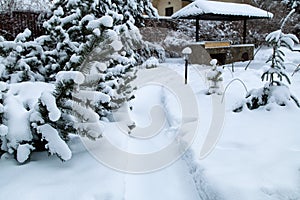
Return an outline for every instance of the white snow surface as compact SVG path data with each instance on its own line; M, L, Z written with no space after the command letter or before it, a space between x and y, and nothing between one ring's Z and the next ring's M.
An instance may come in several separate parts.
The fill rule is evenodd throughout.
M99 19L89 21L88 26L87 24L87 28L91 29L95 29L100 27L100 25L102 25L109 28L113 26L113 19L112 17L107 15L108 16L104 16Z
M32 154L31 161L23 165L19 165L13 158L5 154L0 161L0 199L23 200L39 199L44 200L60 199L69 200L85 200L90 199L113 200L151 200L155 199L160 200L170 199L175 200L218 200L279 200L300 199L300 183L299 179L300 159L300 137L299 133L300 127L299 119L300 111L294 104L290 104L285 107L276 106L270 111L264 108L253 111L245 110L240 113L233 113L232 109L237 102L244 98L246 92L241 84L233 82L225 94L225 120L223 125L222 134L212 152L199 161L199 154L212 122L213 109L211 96L204 95L208 87L205 76L211 66L190 65L188 83L194 92L198 105L200 123L197 130L197 135L190 149L184 156L173 163L157 171L144 174L131 174L119 172L108 167L95 159L85 148L78 136L70 138L69 144L73 154L72 159L66 162L61 162L55 157L47 157L46 152ZM147 126L151 121L150 114L151 106L160 105L165 105L167 114L174 124L179 120L180 110L177 106L174 96L162 91L159 85L149 85L142 90L137 91L136 98L132 103L131 117L140 126ZM145 153L153 151L162 147L175 138L169 133L170 126L165 126L157 136L149 141L144 140L140 141L122 133L115 123L106 123L102 134L123 150ZM247 71L243 70L247 63L236 63L233 75L226 67L222 72L225 86L235 78L241 79L246 85L248 90L263 87L260 77L266 66L265 62L272 50L268 48L262 48L259 52ZM300 61L300 52L288 52L284 49L287 55L286 59L287 73L291 74ZM168 59L163 64L183 76L184 72L184 61L180 59ZM296 73L291 79L290 92L300 99L300 73ZM51 127L44 125L43 130L46 138ZM105 147L96 143L95 148L101 151L106 151ZM170 76L164 76L170 85L175 80ZM63 156L70 157L71 152L65 151ZM155 79L159 74L153 72L153 77L147 77ZM159 70L160 66L157 68L140 70ZM162 104L161 99L169 99ZM21 112L16 110L16 115ZM198 72L203 70L203 74Z
M159 66L159 60L155 57L151 57L147 59L141 66L141 68L151 68Z
M49 92L43 92L40 99L41 99L41 101L46 107L49 113L49 119L54 122L58 120L61 116L61 113L59 109L57 108L56 101L55 97Z
M118 40L114 40L110 45L113 47L114 51L120 51L123 47L123 46L122 42Z
M18 162L22 163L26 161L29 157L31 150L35 149L34 148L34 147L28 144L20 144L17 149L17 158Z
M59 82L66 80L67 81L72 80L77 84L79 85L83 83L85 79L84 75L81 72L77 71L61 71L57 73L56 77L56 81Z
M23 103L20 99L19 101L18 96L12 95L6 98L4 102L6 111L9 114L5 117L7 118L7 123L8 129L7 138L9 141L9 148L11 148L16 149L19 142L25 141L29 141L33 138L30 132L30 126L28 118L29 118L30 112L29 112L24 108Z
M46 124L38 127L38 131L46 141L48 141L47 145L46 143L46 148L49 149L50 154L57 154L60 158L64 160L68 160L71 159L72 155L72 153L66 143L60 138L59 134L56 129L55 129L48 124Z
M227 15L230 16L242 16L252 18L250 17L267 18L272 18L273 14L267 11L255 7L248 4L233 3L225 2L214 1L202 0L197 0L192 3L176 12L170 17L175 18L181 18L195 16L205 14Z
M7 83L3 82L0 82L0 91L5 91L7 88Z

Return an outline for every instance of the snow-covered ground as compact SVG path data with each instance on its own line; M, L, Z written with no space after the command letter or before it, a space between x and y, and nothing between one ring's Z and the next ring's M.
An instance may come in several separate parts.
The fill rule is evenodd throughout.
M274 107L270 112L263 108L253 111L245 110L240 113L232 113L232 107L244 97L246 92L242 84L238 82L232 83L224 96L224 104L220 103L222 96L209 96L205 95L208 86L205 77L208 67L194 65L189 67L189 85L183 86L184 62L180 59L169 59L155 69L140 69L136 83L148 83L136 91L136 99L130 103L132 110L128 113L141 131L149 127L158 134L132 131L130 136L122 130L122 123L118 122L106 125L104 135L107 141L124 151L131 154L138 153L146 155L163 149L174 142L185 147L178 139L182 139L191 144L191 148L181 157L172 154L173 158L165 162L165 154L158 154L153 162L161 164L150 168L145 167L145 174L140 170L135 174L123 172L130 171L132 166L128 163L129 168L120 169L112 163L106 163L94 152L104 152L110 150L101 139L91 147L88 142L77 137L71 139L70 144L73 154L72 159L66 162L62 162L55 156L47 157L46 153L34 153L28 163L20 165L9 156L2 156L0 163L0 199L24 200L41 199L88 200L92 199L105 200L163 200L168 199L189 200L200 199L211 200L215 199L234 200L279 200L300 199L300 139L298 118L300 114L300 110L293 104L286 107ZM266 65L265 63L272 50L265 48L261 49L247 71L243 70L247 63L235 63L235 73L230 72L227 68L223 69L224 87L235 78L241 79L246 85L248 90L263 86L260 77ZM300 52L288 52L286 59L287 70L290 75L300 62ZM300 72L292 76L291 92L300 99ZM200 153L207 144L214 149L205 157L200 159ZM221 132L212 132L211 124L220 128ZM110 161L118 159L114 154L108 154ZM194 110L185 113L184 109L190 109L189 105L194 106ZM160 124L160 129L150 126L154 124ZM183 90L191 93L179 94ZM121 160L130 161L129 156ZM158 119L166 120L162 124ZM134 163L142 166L146 163L141 163ZM166 71L173 71L177 76ZM192 117L197 112L198 118ZM90 151L84 147L88 146ZM142 77L143 81L139 82Z

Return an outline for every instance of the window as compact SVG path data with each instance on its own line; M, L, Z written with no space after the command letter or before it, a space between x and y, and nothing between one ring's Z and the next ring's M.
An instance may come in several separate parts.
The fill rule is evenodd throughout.
M174 11L173 12L173 7L167 7L169 8L165 8L165 16L171 16L172 15Z

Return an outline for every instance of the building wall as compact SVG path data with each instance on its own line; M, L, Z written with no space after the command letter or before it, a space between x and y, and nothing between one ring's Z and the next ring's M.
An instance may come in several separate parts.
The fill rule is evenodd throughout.
M152 3L155 8L157 8L158 12L160 16L166 16L166 8L170 8L173 7L173 11L174 13L187 5L192 2L194 1L190 0L152 0ZM216 1L226 2L243 3L249 3L252 1L250 0L213 0Z
M160 16L166 16L166 8L173 8L173 11L174 13L182 8L182 0L157 0L152 2L154 7L156 7Z

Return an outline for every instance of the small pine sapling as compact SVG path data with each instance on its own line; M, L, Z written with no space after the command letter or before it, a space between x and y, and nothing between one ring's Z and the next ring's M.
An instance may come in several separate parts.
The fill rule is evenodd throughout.
M269 82L269 86L276 85L282 85L283 79L284 79L290 84L292 83L291 82L288 76L285 71L286 68L284 62L284 58L285 54L284 53L280 48L281 47L285 47L289 49L289 50L293 50L293 47L295 43L299 43L298 39L295 35L291 34L285 34L280 30L278 30L271 33L267 36L266 41L272 46L273 52L272 54L267 61L267 63L270 63L270 68L265 71L261 77L263 82L264 80Z
M246 96L245 100L238 105L233 111L238 112L242 111L245 104L250 110L256 109L262 106L266 106L266 110L271 110L273 105L286 106L292 99L299 108L300 105L296 97L291 94L289 88L283 81L285 81L289 84L292 84L289 77L285 70L284 57L285 55L281 48L282 47L286 47L287 49L292 50L295 43L299 43L298 39L295 35L291 34L283 34L282 30L278 30L271 33L266 37L266 41L271 45L273 50L272 54L267 61L267 63L270 63L270 67L262 74L261 79L263 81L268 81L263 88L255 89L251 90Z
M211 70L207 73L207 79L209 83L209 88L207 92L206 93L207 95L216 94L221 95L222 93L222 91L221 84L223 80L222 76L222 72L221 71L217 69L217 61L216 59L212 59L210 63L212 66Z

